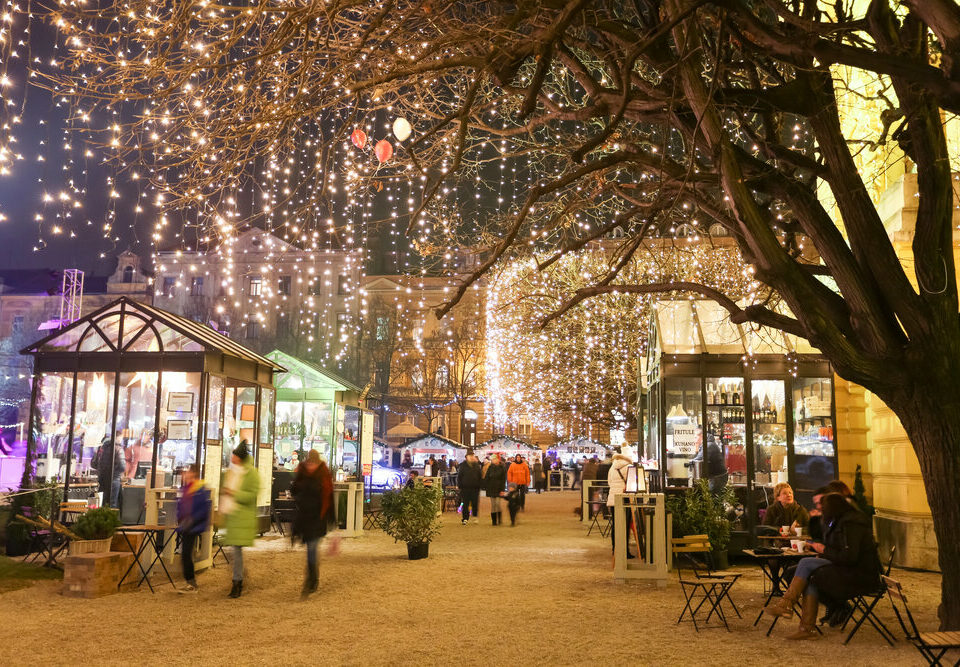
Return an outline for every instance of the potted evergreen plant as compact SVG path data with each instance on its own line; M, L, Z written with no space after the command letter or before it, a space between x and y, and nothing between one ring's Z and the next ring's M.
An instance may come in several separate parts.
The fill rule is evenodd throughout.
M87 553L103 553L109 551L113 535L121 524L117 511L111 508L98 508L89 510L79 517L76 523L71 527L71 531L81 539L72 540L69 547L71 555Z
M427 486L419 479L413 485L385 492L382 497L381 504L384 531L396 541L402 540L407 543L409 560L423 559L428 556L429 544L439 532L440 528L439 514L441 505L442 493L439 486Z
M714 569L726 569L728 565L728 549L730 541L731 523L727 516L727 508L736 504L732 488L726 484L721 491L714 493L710 491L708 479L699 479L681 496L668 498L668 511L672 513L674 534L680 536L706 534L709 538L712 550L711 557Z

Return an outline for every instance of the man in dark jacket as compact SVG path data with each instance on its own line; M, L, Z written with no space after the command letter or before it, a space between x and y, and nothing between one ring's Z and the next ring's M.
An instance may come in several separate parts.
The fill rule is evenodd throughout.
M199 478L199 465L192 464L182 472L183 485L180 491L177 506L178 531L181 536L181 557L184 579L187 585L178 592L185 593L198 592L193 559L194 550L197 540L206 530L209 525L211 510L211 500L209 491Z
M470 450L467 455L465 461L458 467L458 486L462 503L462 524L466 525L471 515L471 506L474 523L478 523L478 516L479 510L478 505L481 482L481 466L478 459Z
M125 468L125 460L121 448L115 446L114 442L110 437L105 437L100 447L92 460L91 464L97 471L99 490L103 495L103 504L115 508L119 507L119 498L123 473Z
M310 450L304 463L300 464L291 485L291 493L297 506L292 529L293 536L301 539L307 547L307 569L302 591L304 599L318 589L318 568L317 551L319 542L326 534L333 503L333 484L330 472L316 450Z

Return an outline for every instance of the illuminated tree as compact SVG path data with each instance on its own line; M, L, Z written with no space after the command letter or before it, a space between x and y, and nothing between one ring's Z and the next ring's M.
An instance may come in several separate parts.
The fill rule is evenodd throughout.
M651 304L657 296L609 293L555 319L551 316L579 290L588 287L609 271L614 256L596 243L587 251L566 255L541 272L533 261L515 261L493 276L487 297L489 394L497 424L516 423L521 415L528 415L538 428L566 436L589 432L591 426L625 429L636 422L638 363L645 355ZM646 244L619 273L621 282L684 280L710 286L738 299L750 292L751 281L735 248L729 243L712 248L702 244L678 244L668 241Z
M943 578L942 627L960 628L960 455L960 325L953 245L954 188L942 114L960 112L960 15L953 0L759 0L637 0L631 3L575 0L510 4L456 0L244 4L110 0L91 4L62 3L49 15L64 38L57 59L40 61L36 79L73 103L75 124L89 122L116 163L150 182L165 206L194 208L213 234L229 234L236 217L247 214L309 245L314 233L352 239L376 195L389 186L408 196L407 235L424 251L457 245L464 236L488 251L482 264L451 296L451 304L502 258L533 251L542 265L616 230L624 240L611 271L560 308L606 292L643 294L682 290L717 300L735 320L772 326L806 338L829 358L840 375L871 390L899 415L918 456L939 541ZM618 284L618 274L647 237L676 233L695 238L722 233L733 238L758 281L782 296L792 315L767 307L764 290L745 308L712 287L688 282ZM856 152L885 141L903 151L918 178L917 213L909 268L905 270L857 168ZM840 101L857 94L879 107L877 129L866 141L843 134ZM396 156L372 156L371 145L388 137L385 125L402 116L414 126L413 139L395 141ZM849 89L835 74L835 66L863 73L870 85ZM498 167L507 168L516 198L489 186ZM317 202L328 196L345 207L335 224ZM16 97L4 106L4 128L16 128ZM2 42L8 64L21 36L10 33ZM5 140L0 158L12 163L18 148ZM372 141L349 143L354 129L365 129ZM462 201L455 218L443 202Z

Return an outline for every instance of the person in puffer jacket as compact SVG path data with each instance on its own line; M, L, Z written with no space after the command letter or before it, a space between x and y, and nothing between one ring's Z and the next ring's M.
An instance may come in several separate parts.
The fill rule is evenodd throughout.
M630 458L621 454L617 454L613 456L607 477L608 487L607 506L612 515L616 495L624 493L626 487L627 473L626 469L632 462ZM615 550L616 540L615 522L612 522L610 534L612 550ZM631 512L626 512L626 538L628 538L631 529L632 521ZM631 558L628 547L628 558Z

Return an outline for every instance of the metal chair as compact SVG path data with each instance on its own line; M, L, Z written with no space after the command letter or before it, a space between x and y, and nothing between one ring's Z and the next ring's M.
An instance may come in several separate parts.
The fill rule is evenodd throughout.
M595 528L599 531L602 537L606 537L608 535L612 525L612 517L607 504L609 489L601 489L595 499L588 501L588 506L591 517L587 535L589 536Z
M723 603L725 599L739 618L743 618L729 594L731 589L742 575L715 575L706 564L699 564L692 554L709 554L712 549L707 535L690 535L679 538L672 538L671 543L674 556L674 564L685 600L684 607L677 621L678 625L688 615L696 630L700 629L697 620L697 614L706 607L707 615L703 622L707 624L715 613L728 631L730 630L723 608Z
M869 593L858 595L851 599L853 607L842 627L841 631L845 630L850 621L854 621L854 625L844 641L845 646L850 641L866 620L892 647L896 639L893 634L875 614L874 610L879 601L884 597L886 589L882 581L879 589ZM883 576L889 576L896 549L895 544L891 549Z
M929 665L942 665L941 659L949 650L960 649L960 631L937 632L921 633L918 628L908 606L906 597L899 582L885 575L881 577L888 597L907 640L915 646ZM908 628L905 619L910 622ZM899 606L903 608L902 614ZM960 664L960 659L955 664Z

